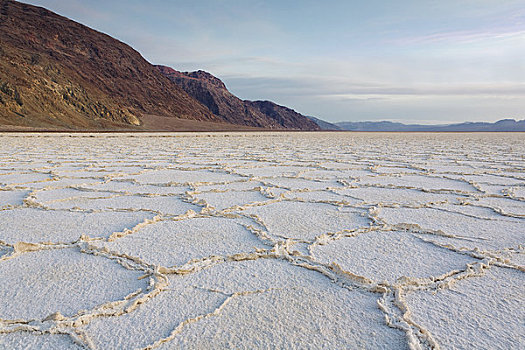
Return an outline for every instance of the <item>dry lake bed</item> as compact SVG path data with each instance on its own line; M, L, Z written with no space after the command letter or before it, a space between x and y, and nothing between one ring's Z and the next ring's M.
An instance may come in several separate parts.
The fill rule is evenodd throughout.
M488 349L525 349L525 134L255 133L187 134L0 134L0 349Z

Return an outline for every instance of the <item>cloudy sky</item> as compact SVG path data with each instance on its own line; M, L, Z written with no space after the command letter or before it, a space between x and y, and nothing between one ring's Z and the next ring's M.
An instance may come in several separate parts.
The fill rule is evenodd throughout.
M221 78L232 92L243 99L268 99L290 107L304 114L311 115L330 121L388 120L412 123L444 123L464 121L493 121L504 118L525 119L525 2L521 0L399 0L395 1L313 0L147 0L31 0L26 2L45 7L119 39L131 45L152 63L167 65L179 70L188 71L203 69Z

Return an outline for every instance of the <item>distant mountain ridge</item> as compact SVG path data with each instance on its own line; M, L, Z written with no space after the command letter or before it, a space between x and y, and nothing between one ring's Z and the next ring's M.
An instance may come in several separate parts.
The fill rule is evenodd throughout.
M218 116L228 122L235 124L239 124L272 129L282 129L321 130L317 124L306 117L287 107L281 106L269 101L254 101L242 100L231 93L220 79L207 72L201 70L193 72L181 72L167 66L157 65L158 70L191 96L207 107L213 114Z
M339 126L333 123L328 122L318 118L311 116L307 116L307 118L308 118L316 123L321 129L322 130L331 130L333 131L342 130Z
M349 131L370 131L417 132L417 131L426 132L506 132L525 131L525 120L503 119L493 123L485 122L467 122L454 124L440 125L432 125L406 124L387 121L381 121L375 122L371 121L357 122L339 122L334 124L342 130Z

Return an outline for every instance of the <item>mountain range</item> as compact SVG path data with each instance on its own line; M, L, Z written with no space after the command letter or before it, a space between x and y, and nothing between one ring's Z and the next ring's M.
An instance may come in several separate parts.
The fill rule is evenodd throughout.
M45 9L11 0L0 0L0 131L42 131L168 131L295 130L400 131L525 131L525 120L506 119L493 123L467 123L444 125L410 125L386 121L376 122L352 122L330 123L314 117L307 117L291 109L269 101L242 100L231 93L220 79L205 71L182 72L166 66L151 64L130 46L102 33Z
M363 131L400 132L496 132L525 131L525 120L504 119L493 123L483 122L470 122L442 125L431 125L409 124L405 124L387 121L382 121L374 122L370 121L360 122L343 122L327 125L318 124L325 130Z
M317 123L287 107L281 106L269 101L256 101L242 100L228 91L225 85L221 80L207 72L201 70L194 72L181 72L169 67L158 65L159 71L180 87L191 96L207 107L214 115L218 116L229 123L236 124L273 129L279 129L284 128L289 129L316 130L320 129Z
M206 72L181 73L167 67L155 66L147 61L131 47L111 37L45 9L11 0L0 0L0 129L7 130L133 130L139 131L158 130L253 130L261 129L282 130L320 130L319 126L304 116L292 110L268 101L243 101L229 92L222 81Z

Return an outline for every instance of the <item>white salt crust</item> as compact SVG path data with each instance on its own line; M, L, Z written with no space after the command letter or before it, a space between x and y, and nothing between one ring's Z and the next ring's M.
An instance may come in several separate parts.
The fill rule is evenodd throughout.
M8 134L0 135L0 349L266 349L275 348L298 349L520 349L524 348L525 196L525 134L211 133L176 134Z

